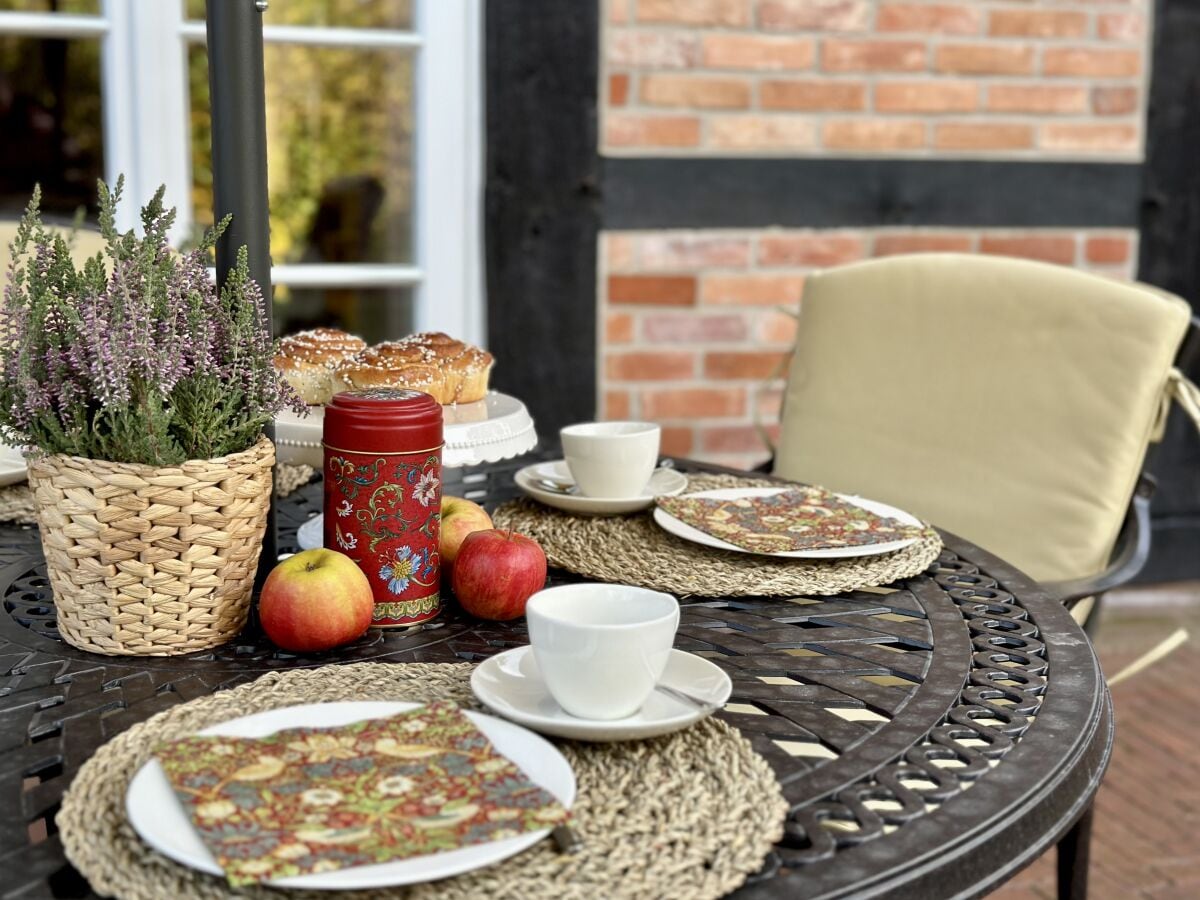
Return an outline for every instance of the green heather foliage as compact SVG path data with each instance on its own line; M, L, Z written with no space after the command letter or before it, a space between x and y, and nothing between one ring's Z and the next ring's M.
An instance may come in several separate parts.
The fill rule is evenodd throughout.
M43 226L39 210L40 192L36 189L11 247L12 259L0 317L0 431L6 440L53 453L159 466L222 456L250 448L276 414L287 406L303 412L303 404L272 367L273 348L266 328L265 301L257 284L249 277L246 248L239 250L237 266L218 293L207 271L208 253L229 221L222 222L191 252L180 256L166 246L175 211L163 209L162 187L141 212L144 237L115 229L115 212L121 197L123 178L112 189L99 183L101 233L107 248L76 269L67 239Z

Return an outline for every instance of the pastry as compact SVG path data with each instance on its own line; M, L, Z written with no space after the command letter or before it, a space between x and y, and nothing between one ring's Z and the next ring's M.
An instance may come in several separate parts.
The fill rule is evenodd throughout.
M274 366L307 404L316 405L328 403L333 395L333 369L339 363L364 350L367 344L361 339L340 330L329 328L318 328L285 337L281 340L274 359Z
M338 364L334 371L334 392L382 386L417 390L430 394L442 405L474 403L487 395L489 375L494 359L490 353L439 332L415 334L400 340L375 345Z

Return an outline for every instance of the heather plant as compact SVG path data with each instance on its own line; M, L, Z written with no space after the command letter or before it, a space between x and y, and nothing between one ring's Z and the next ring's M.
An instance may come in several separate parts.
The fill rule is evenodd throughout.
M0 321L0 428L6 440L46 452L160 466L221 456L250 448L276 414L287 406L303 412L304 405L274 370L263 295L248 273L246 248L240 250L236 267L219 292L208 274L208 254L229 220L207 233L195 249L181 255L169 250L167 236L176 212L164 209L162 187L141 211L142 236L115 228L115 211L121 199L123 179L113 189L99 183L100 227L106 250L76 268L67 238L44 227L39 212L40 192L36 189L15 237Z

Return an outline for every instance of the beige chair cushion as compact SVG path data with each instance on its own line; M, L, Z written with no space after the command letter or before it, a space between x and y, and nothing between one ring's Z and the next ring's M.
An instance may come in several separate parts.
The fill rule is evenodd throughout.
M1189 323L1190 308L1179 298L1065 268L1011 259L930 253L871 261L811 276L804 291L797 344L790 371L775 471L779 475L890 502L983 546L1039 580L1055 580L1093 575L1105 566L1128 505L1158 415L1172 363Z

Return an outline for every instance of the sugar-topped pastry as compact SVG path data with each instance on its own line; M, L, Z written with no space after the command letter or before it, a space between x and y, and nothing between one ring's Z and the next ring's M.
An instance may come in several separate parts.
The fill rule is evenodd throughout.
M335 365L366 349L366 344L362 339L340 330L329 328L317 328L282 338L274 360L275 367L306 403L314 405L329 403L334 392L333 373Z
M334 391L384 386L413 389L430 394L441 404L470 403L483 399L487 395L489 374L495 359L490 353L439 332L414 334L402 339L373 346L338 364L334 371Z

